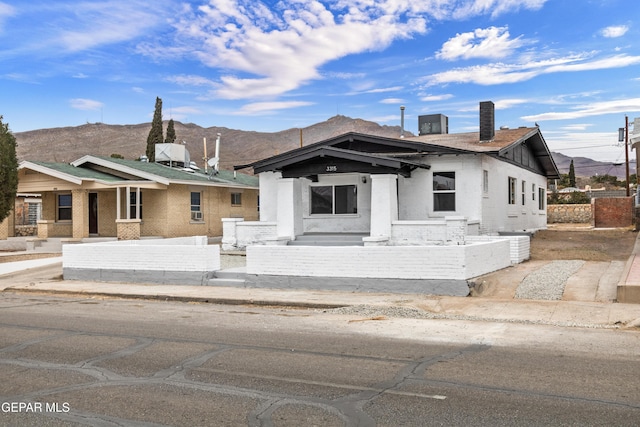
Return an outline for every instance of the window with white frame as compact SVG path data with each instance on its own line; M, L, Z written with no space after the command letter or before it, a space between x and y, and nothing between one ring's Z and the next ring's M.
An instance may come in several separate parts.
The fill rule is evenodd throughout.
M545 188L539 187L538 190L538 200L539 210L544 210L545 208L545 201L546 199Z
M129 218L136 219L142 219L142 192L131 191L129 197L130 204L129 207ZM136 216L136 212L139 212L139 216ZM137 195L139 194L139 201Z
M331 214L335 215L348 214L357 214L357 185L331 185L329 186L310 186L310 193L311 200L310 207L310 214Z
M535 201L536 197L536 185L534 184L532 184L531 189L532 201Z
M433 172L433 207L434 211L455 211L456 207L455 186L455 172Z
M234 206L241 206L242 204L242 193L234 192L235 193L231 193L231 205Z
M516 178L510 177L508 179L508 204L510 205L514 205L516 204L516 200L517 182Z
M57 221L72 221L72 196L69 192L64 194L57 194L56 201Z
M202 221L203 219L201 208L201 192L190 192L191 215L191 221Z
M521 200L523 207L526 203L526 181L523 180L521 183Z

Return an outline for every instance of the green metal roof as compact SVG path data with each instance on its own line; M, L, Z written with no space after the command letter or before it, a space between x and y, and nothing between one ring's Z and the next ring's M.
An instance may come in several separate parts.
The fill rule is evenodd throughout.
M31 163L59 172L64 173L77 178L98 180L108 182L113 182L122 181L122 179L116 176L88 168L81 168L75 167L67 163L61 163L37 161L31 161Z
M259 180L257 177L240 173L235 174L231 171L220 170L215 174L211 175L196 171L192 172L187 172L178 168L172 168L161 164L149 162L145 162L107 157L98 157L107 161L161 177L173 181L191 181L203 183L213 183L250 186L254 187L258 187Z
M237 185L258 187L260 181L257 177L245 174L232 172L223 170L211 175L196 171L189 172L176 168L172 168L161 164L106 157L92 156L101 160L114 164L114 175L104 171L100 171L93 168L90 158L84 163L79 166L74 166L68 163L33 161L31 163L78 178L96 180L106 182L113 182L126 181L126 178L122 178L122 174L116 174L119 165L174 182L190 182L204 184L209 183L233 186Z

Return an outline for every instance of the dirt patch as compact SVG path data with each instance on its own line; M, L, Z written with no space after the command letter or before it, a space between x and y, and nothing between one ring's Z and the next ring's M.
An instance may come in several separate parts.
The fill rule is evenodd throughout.
M56 257L60 257L62 253L25 253L13 254L9 252L0 252L0 263L12 262L45 258Z
M612 261L617 260L626 261L632 253L638 233L630 229L592 229L588 230L580 229L572 230L560 229L549 229L537 232L531 240L531 260L573 260L596 261Z

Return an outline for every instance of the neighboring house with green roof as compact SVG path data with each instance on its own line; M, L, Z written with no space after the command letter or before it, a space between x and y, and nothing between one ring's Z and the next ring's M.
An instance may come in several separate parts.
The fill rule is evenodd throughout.
M26 161L20 162L18 193L37 193L42 195L42 219L38 221L38 238L67 237L78 239L89 237L117 237L121 239L136 239L147 236L174 237L204 235L213 237L222 235L221 218L236 217L258 219L258 178L249 175L210 168L206 173L187 161L162 164L87 155L69 164L45 162Z

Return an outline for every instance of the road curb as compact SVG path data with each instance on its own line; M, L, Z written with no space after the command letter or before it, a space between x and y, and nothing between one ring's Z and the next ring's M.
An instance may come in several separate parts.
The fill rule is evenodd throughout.
M137 294L97 292L85 292L61 290L20 288L8 287L1 292L54 295L83 297L85 298L100 297L124 299L133 299L159 301L186 302L192 302L225 305L242 305L267 306L299 308L322 309L333 309L348 306L351 304L342 304L322 303L294 301L270 300L241 299L186 296Z

